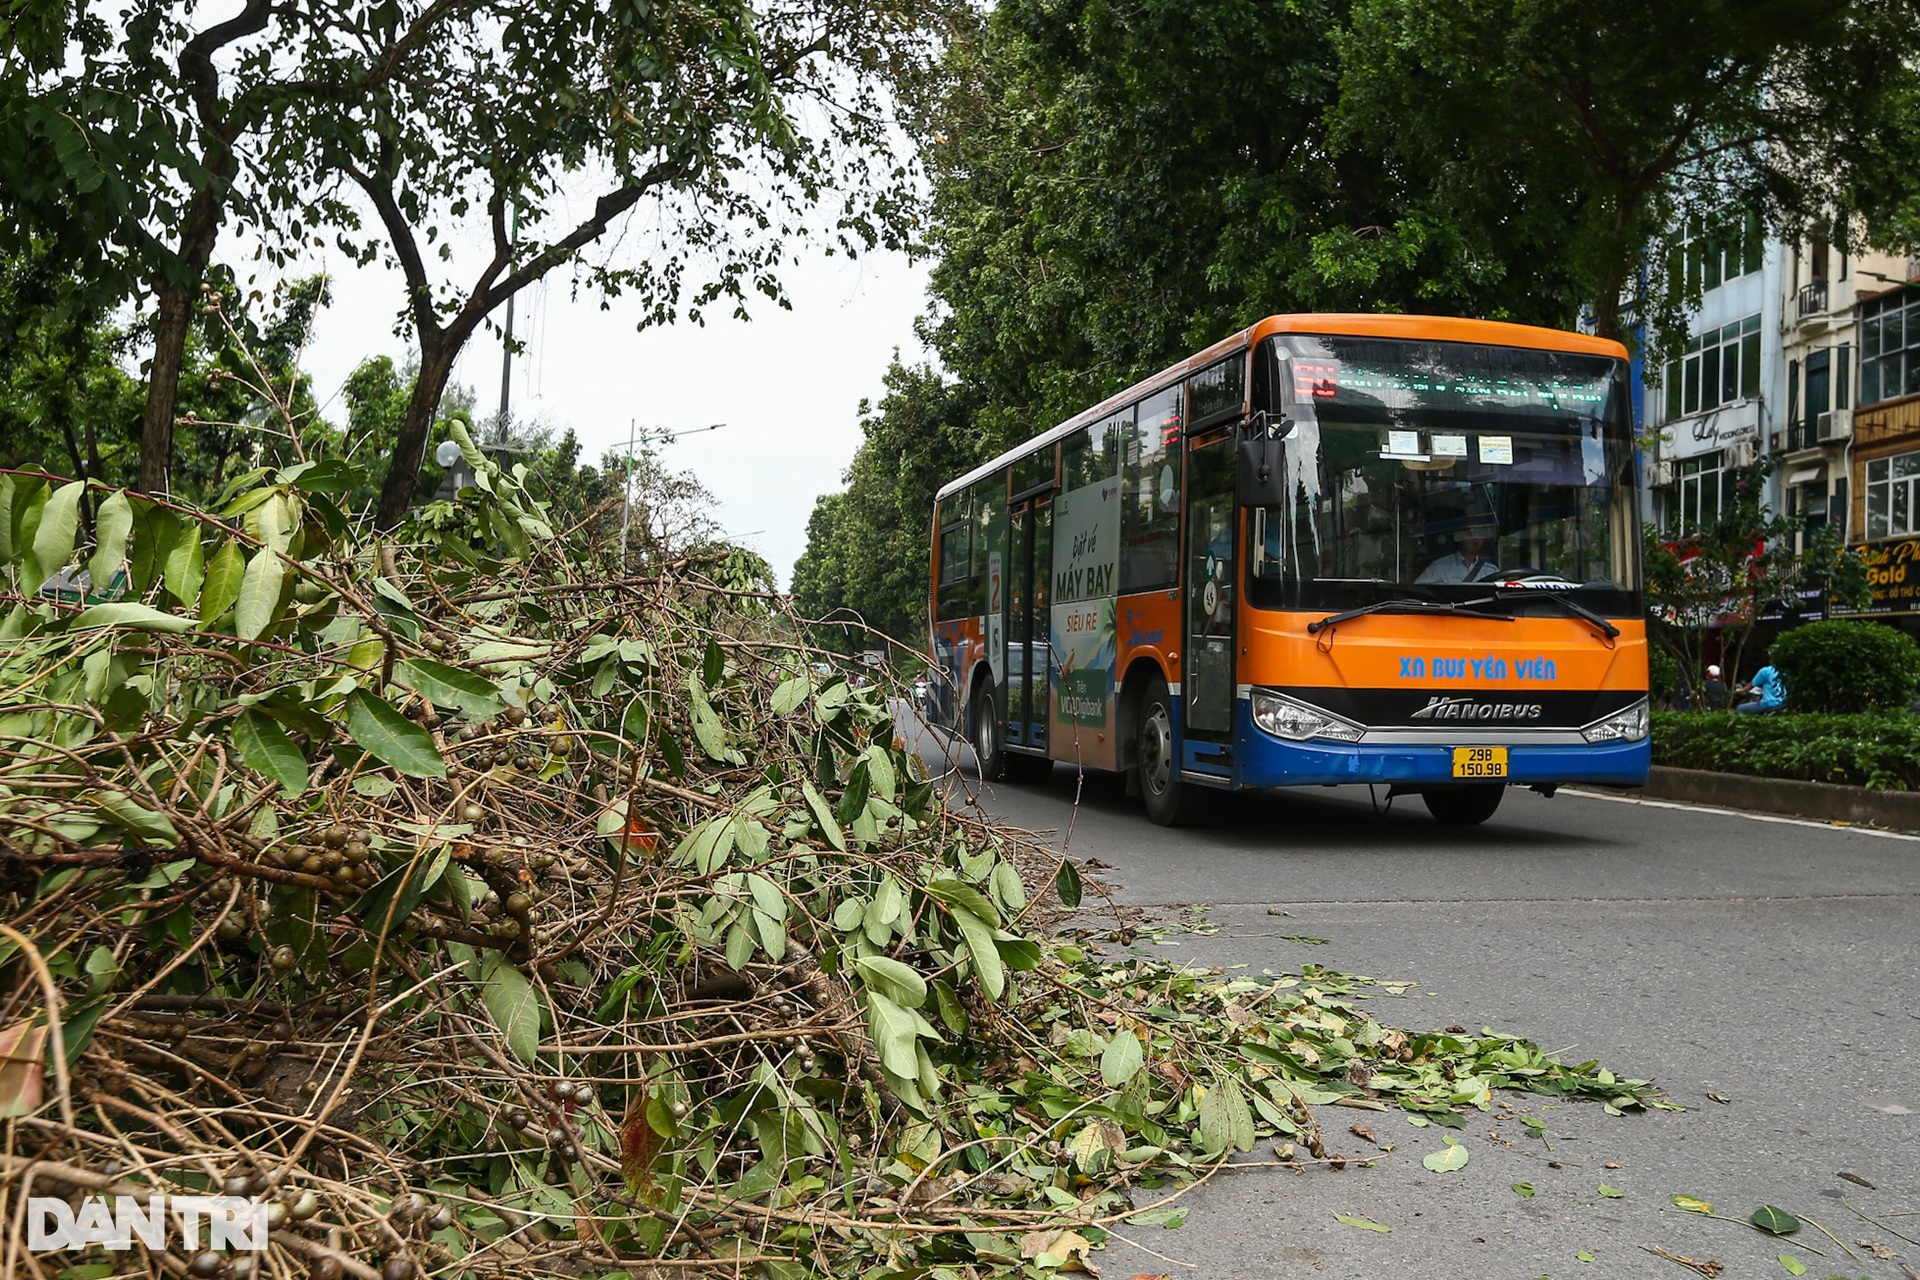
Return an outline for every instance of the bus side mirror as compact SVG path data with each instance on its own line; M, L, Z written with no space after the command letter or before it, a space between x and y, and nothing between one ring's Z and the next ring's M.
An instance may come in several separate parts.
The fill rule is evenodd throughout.
M1246 507L1283 506L1288 496L1286 491L1283 440L1294 424L1284 417L1270 422L1257 418L1250 434L1238 443L1236 496L1239 504Z

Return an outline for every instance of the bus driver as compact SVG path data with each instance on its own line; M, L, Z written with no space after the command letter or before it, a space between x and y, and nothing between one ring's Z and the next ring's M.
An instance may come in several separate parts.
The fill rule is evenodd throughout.
M1417 577L1416 582L1422 584L1469 583L1493 576L1498 572L1497 566L1480 554L1487 543L1490 530L1488 526L1476 523L1462 528L1455 536L1454 550L1430 563Z

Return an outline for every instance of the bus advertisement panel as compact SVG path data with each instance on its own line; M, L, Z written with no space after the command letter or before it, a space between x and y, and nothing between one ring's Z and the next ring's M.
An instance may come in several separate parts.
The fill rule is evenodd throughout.
M1274 317L1113 398L941 490L937 503L935 571L949 576L959 558L942 540L997 517L1019 599L1051 602L1046 621L937 584L932 628L955 685L946 722L966 735L986 775L1037 776L1057 760L1126 771L1157 822L1188 820L1208 790L1367 782L1418 795L1442 822L1485 821L1509 784L1549 790L1563 782L1644 784L1649 766L1646 642L1625 351L1615 342L1521 326L1415 317ZM1044 661L1048 708L1044 733L1032 691ZM1005 674L1017 648L1022 682Z

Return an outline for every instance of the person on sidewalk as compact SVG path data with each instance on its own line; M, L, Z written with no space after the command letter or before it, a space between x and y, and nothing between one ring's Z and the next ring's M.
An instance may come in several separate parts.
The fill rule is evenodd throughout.
M1708 710L1719 711L1728 709L1730 697L1728 688L1722 678L1722 668L1717 665L1709 665L1706 669L1706 677L1702 692Z
M1753 696L1753 700L1745 702L1735 708L1736 712L1754 714L1774 714L1784 711L1787 699L1787 690L1783 679L1774 666L1768 665L1757 671L1746 691Z

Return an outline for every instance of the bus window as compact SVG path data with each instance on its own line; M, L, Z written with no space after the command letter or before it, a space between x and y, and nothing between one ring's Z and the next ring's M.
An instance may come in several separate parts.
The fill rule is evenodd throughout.
M970 607L974 575L973 560L975 536L974 517L969 490L950 495L941 505L936 615L938 620L947 621L976 615L980 610Z
M1056 477L1055 466L1055 449L1050 446L1044 449L1017 460L1013 465L1013 493L1017 496L1053 483Z
M1188 417L1190 429L1197 430L1238 415L1244 406L1246 356L1242 351L1191 376L1189 383Z
M1111 478L1118 474L1123 431L1130 431L1132 426L1131 413L1123 417L1116 417L1077 432L1062 442L1062 489L1069 492L1088 484Z
M1153 395L1139 405L1131 431L1124 437L1123 500L1119 577L1120 594L1169 587L1177 581L1182 449L1181 388L1177 385Z

